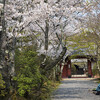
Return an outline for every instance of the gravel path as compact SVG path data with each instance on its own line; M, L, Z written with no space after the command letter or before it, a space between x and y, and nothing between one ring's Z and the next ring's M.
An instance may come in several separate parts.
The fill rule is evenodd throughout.
M73 78L69 79L66 79L62 81L62 83L57 90L53 93L52 100L100 100L100 95L97 95L93 94L91 90L94 88L96 88L98 84L96 82L95 83L93 79L85 78L78 79L80 78L74 79L75 78L71 79Z

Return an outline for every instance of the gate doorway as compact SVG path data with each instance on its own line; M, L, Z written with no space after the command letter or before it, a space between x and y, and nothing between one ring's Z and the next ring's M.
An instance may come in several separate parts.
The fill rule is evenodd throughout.
M71 77L75 78L74 77L76 78L79 77L85 77L83 78L87 77L88 73L87 60L88 59L72 59L71 62Z

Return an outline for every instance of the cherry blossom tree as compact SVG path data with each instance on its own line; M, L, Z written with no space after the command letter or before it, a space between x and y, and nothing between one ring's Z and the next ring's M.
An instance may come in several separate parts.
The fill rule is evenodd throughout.
M73 1L67 0L13 0L15 1L10 0L6 0L5 11L6 11L5 15L6 25L7 26L6 29L7 36L9 37L8 41L11 41L13 48L14 48L15 44L15 39L22 36L26 36L31 35L36 37L36 40L38 44L39 50L38 48L38 52L40 52L40 54L46 54L56 59L57 55L59 59L59 57L60 52L62 55L61 51L61 49L63 53L64 51L63 55L57 62L63 57L66 51L65 48L66 44L65 39L69 36L79 32L81 23L84 21L82 14L84 14L84 0L71 0ZM10 55L14 55L14 51L12 49L13 53Z
M8 25L7 30L11 36L16 36L14 37L22 36L22 33L29 35L29 34L36 35L38 34L39 35L37 39L38 42L40 47L42 50L42 53L47 52L50 56L52 53L52 55L56 54L53 49L58 49L61 44L62 44L61 42L63 41L63 45L66 45L64 41L66 37L66 36L74 34L78 32L79 32L80 24L82 20L82 17L77 15L80 13L82 13L82 12L84 5L83 1L81 0L72 0L74 1L66 0L28 0L29 1L23 0L15 0L14 2L10 0L6 0L8 1L6 5L6 13L7 27ZM61 38L59 43L58 39L59 40L57 37ZM45 49L42 49L44 47L45 45ZM56 51L58 50L54 50ZM60 49L61 51L61 48ZM50 52L51 51L53 52ZM57 54L58 56L58 53Z
M71 0L73 1L67 0L13 0L6 0L4 7L4 25L3 30L6 31L2 34L6 34L4 36L4 38L2 38L3 43L2 44L2 52L4 52L2 56L4 58L3 62L7 61L6 62L7 67L9 70L8 75L9 73L9 79L12 73L13 76L14 72L14 57L15 53L16 41L19 37L28 36L33 36L37 39L34 40L38 43L38 50L39 54L44 54L50 56L55 60L49 64L51 65L46 65L46 70L50 70L51 69L62 59L65 54L67 49L66 48L67 45L65 39L69 36L78 33L80 30L81 23L85 21L84 20L83 14L84 16L86 12L84 10L85 4L84 0ZM2 65L5 66L5 64Z

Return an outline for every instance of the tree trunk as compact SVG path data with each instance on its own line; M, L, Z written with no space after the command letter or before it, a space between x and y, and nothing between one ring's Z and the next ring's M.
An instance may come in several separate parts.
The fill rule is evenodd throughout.
M56 63L57 65L59 61L60 62L63 58L66 53L67 49L66 47L63 47L63 49L59 56L49 64L45 66L45 70L46 72L44 73L48 74L48 71L52 70L56 65Z
M45 32L45 50L48 50L48 37L49 27L48 20L46 20L45 23L46 23Z

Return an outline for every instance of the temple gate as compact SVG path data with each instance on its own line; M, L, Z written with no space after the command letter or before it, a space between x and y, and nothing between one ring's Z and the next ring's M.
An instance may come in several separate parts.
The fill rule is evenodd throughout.
M96 57L88 55L83 55L79 56L75 56L74 58L70 56L66 57L65 62L63 66L62 74L62 78L71 78L72 74L71 76L71 59L87 59L87 64L88 76L86 77L92 77L93 76L92 73L92 62L96 62Z

